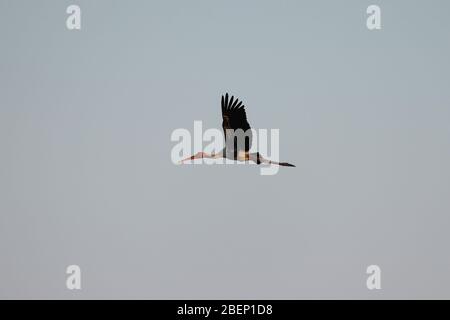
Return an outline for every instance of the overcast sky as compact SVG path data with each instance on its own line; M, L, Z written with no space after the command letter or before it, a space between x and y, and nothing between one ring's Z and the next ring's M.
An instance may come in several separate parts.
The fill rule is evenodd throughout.
M449 1L296 1L199 1L18 1L0 1L0 298L271 298L374 298L450 298L449 248L450 176L450 68ZM179 127L192 131L195 119L203 121L203 128L221 128L220 95L226 92L236 95L245 102L249 121L253 128L280 129L280 160L296 164L297 168L282 168L275 176L260 176L258 166L175 166L171 160L171 133ZM70 291L65 287L67 265L78 264L82 271L82 291ZM66 7L76 2L82 8L81 30L69 31L66 27ZM366 6L375 3L381 7L382 30L370 31L366 28ZM366 268L374 263L382 269L382 290L366 289Z

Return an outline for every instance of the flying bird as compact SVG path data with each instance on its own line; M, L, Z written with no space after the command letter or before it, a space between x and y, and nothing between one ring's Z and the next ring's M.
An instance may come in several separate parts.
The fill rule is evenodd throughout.
M203 158L212 158L210 159L224 158L241 161L252 161L259 165L260 164L273 164L281 166L295 167L295 165L285 162L278 162L266 159L258 152L250 153L250 149L252 144L252 131L247 119L245 108L244 104L232 95L230 100L227 92L221 99L222 117L222 127L225 135L225 147L221 152L209 154L203 152L199 152L192 156L182 160L181 163L185 161Z

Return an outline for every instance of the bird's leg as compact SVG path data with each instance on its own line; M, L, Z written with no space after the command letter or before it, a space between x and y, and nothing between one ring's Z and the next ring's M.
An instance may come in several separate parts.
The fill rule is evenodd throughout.
M285 162L278 162L267 159L263 157L262 156L259 152L255 153L250 154L250 160L251 160L258 164L273 164L281 166L284 166L295 167L295 165Z
M285 162L278 162L270 160L268 160L269 162L269 164L273 164L281 166L295 167L295 165Z
M196 154L190 157L184 159L180 161L180 164L183 164L185 161L198 159L205 158L215 158L215 155L208 154L203 152L197 152Z

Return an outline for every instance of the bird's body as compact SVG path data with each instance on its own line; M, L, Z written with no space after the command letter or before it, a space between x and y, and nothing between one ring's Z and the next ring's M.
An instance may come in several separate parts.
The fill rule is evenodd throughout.
M259 152L254 153L250 153L250 151L252 144L253 133L247 119L245 108L241 101L233 96L229 99L228 93L221 97L222 120L222 127L224 132L225 142L225 148L219 153L209 155L203 152L200 152L195 155L183 160L192 160L200 158L225 158L240 161L252 161L259 165L263 163L295 167L294 165L284 162L282 163L273 161L263 158Z

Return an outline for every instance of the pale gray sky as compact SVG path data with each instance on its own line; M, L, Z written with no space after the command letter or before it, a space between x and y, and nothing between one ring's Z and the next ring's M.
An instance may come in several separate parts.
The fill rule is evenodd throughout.
M257 0L201 1L10 1L0 0L0 298L295 298L450 298L449 212L450 208L450 90L449 1L330 1L265 1ZM255 128L280 128L281 159L297 164L297 168L283 168L276 176L261 176L256 166L176 166L172 164L170 135L175 128L193 128L193 120L202 120L205 127L221 127L220 95L227 91L240 97L246 105L250 124ZM76 293L65 288L65 268L72 263L82 268L82 290ZM382 30L369 32L366 27L366 7L376 2L382 9ZM372 263L382 268L382 291L367 291L365 269ZM82 30L67 31L65 7L75 3L82 8Z

